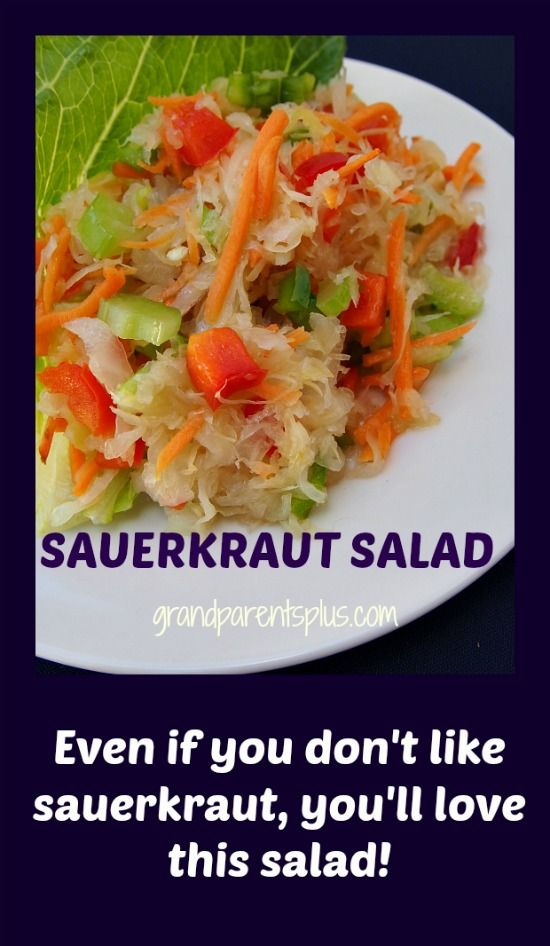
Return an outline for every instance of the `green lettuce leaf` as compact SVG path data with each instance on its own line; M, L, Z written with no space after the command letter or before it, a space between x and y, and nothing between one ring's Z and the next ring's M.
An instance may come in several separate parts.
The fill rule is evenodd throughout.
M181 92L191 94L217 77L229 75L232 71L281 70L288 74L313 73L319 82L326 82L341 69L345 46L344 36L132 36L38 36L36 51L36 196L38 218L42 217L47 206L88 177L105 170L116 160L131 130L149 108L146 97Z

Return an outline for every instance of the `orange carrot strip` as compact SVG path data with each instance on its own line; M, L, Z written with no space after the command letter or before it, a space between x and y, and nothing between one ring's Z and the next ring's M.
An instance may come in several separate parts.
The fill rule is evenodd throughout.
M394 198L393 202L412 205L421 203L422 199L419 195L414 194L409 191L396 191L394 194Z
M381 153L379 148L375 148L367 153L358 156L345 165L338 169L337 173L342 180L353 174L366 163L375 158Z
M380 102L367 106L362 106L358 108L346 122L351 128L361 131L363 127L374 119L381 117L386 117L389 123L399 127L400 121L400 116L396 109L390 103Z
M430 373L430 368L423 366L417 366L413 368L413 385L417 390L421 388L424 383L427 379Z
M159 174L164 172L169 165L170 161L166 152L162 152L157 161L153 164L148 164L142 161L138 161L139 166L151 174Z
M78 472L84 463L86 459L85 453L74 446L74 444L70 443L69 448L69 459L73 484L74 484Z
M300 326L290 332L285 336L286 340L291 347L294 348L300 344L308 339L310 333L305 330L303 326Z
M94 457L91 457L83 463L77 471L73 488L73 495L78 496L83 495L91 484L100 469Z
M272 138L281 134L288 124L288 116L282 109L275 109L265 122L254 144L243 178L229 233L224 245L218 264L215 275L207 296L204 313L206 321L214 322L219 315L241 256L246 238L253 216L257 185L257 174L259 158Z
M459 193L464 187L466 176L469 170L471 162L480 149L480 144L474 142L467 146L458 159L454 166L452 182Z
M112 166L112 174L116 177L124 179L147 179L150 173L144 170L140 170L125 162L121 161L115 161Z
M316 112L316 116L322 123L326 124L332 128L340 138L345 138L355 145L359 145L361 140L360 136L355 128L347 122L341 120L332 114L324 112Z
M260 220L265 220L269 217L273 203L275 179L276 175L279 149L282 141L282 135L277 135L271 139L259 157L258 164L257 196L256 203L256 217Z
M57 214L50 218L50 223L54 232L59 234L65 225L65 221L63 215Z
M371 373L362 376L360 380L360 387L378 387L383 388L389 386L390 382L386 378L385 374L379 372L377 373Z
M168 96L149 96L148 101L155 106L166 108L178 108L185 104L188 104L196 101L200 97L202 93L195 93L197 94L187 96L182 94L176 94Z
M397 364L394 381L397 389L402 391L412 387L412 360L408 327L405 323L406 315L406 297L402 274L403 252L406 221L406 214L403 210L392 222L389 232L387 254L387 290L390 312L390 324L392 339L392 352L394 360Z
M312 142L306 139L298 143L293 150L291 158L293 169L296 169L299 165L312 157L314 152Z
M121 242L122 247L132 249L148 249L159 246L170 241L174 236L176 232L176 228L151 240L135 241L129 240Z
M68 425L65 419L57 417L48 417L40 441L38 451L41 459L44 464L47 460L53 439L54 433L64 431Z
M116 293L125 284L125 276L123 272L113 267L104 267L104 279L102 283L95 287L87 298L76 306L67 310L47 313L36 320L36 331L39 336L52 331L69 321L82 317L92 317L96 315L101 300L108 298Z
M392 348L387 347L365 354L362 358L362 363L365 368L373 367L391 359L392 355Z
M413 349L439 345L444 345L449 344L458 340L474 328L476 321L471 321L455 328L425 336L415 340L412 344Z
M441 215L425 228L413 247L409 260L409 265L414 266L420 259L431 244L446 230L454 225L453 219L446 215Z
M187 194L178 193L163 203L155 205L144 211L135 218L135 222L138 227L144 225L160 216L177 216L178 210L178 205L184 202L187 198Z
M193 439L198 431L202 426L204 422L204 415L202 412L188 419L181 429L174 435L160 452L156 464L156 474L158 478L163 471L176 457Z
M188 259L190 264L194 266L198 266L200 262L200 247L196 238L191 229L191 215L188 210L185 215L186 229L186 235L188 250Z
M277 323L271 323L266 326L265 326L267 330L274 333L278 331L279 331L280 327Z
M479 172L475 170L471 170L469 175L466 180L464 186L473 185L484 185L485 180ZM454 165L447 165L441 169L446 182L452 180L454 169Z
M393 402L389 398L384 404L368 417L353 431L353 435L356 442L361 445L367 444L368 437L373 434L377 434L382 424L391 419L393 411Z
M320 152L323 153L334 152L336 148L336 137L333 131L324 136L321 142Z
M39 267L41 259L42 252L48 242L49 237L44 237L40 238L37 238L35 242L35 271L37 271Z
M45 313L50 312L56 299L56 286L59 279L70 239L70 232L66 226L57 235L57 246L49 260L46 269L46 274L43 285L42 292Z

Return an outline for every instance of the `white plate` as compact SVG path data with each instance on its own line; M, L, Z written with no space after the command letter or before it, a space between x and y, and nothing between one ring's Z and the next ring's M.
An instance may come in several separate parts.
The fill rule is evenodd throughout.
M452 597L486 571L442 565L439 569L355 568L348 563L352 537L359 532L373 532L379 543L390 530L405 538L420 531L428 549L444 530L459 539L468 531L489 533L495 547L491 566L513 546L513 319L513 248L514 162L512 137L487 117L455 97L420 80L391 70L351 59L347 61L349 79L366 101L391 100L402 114L404 134L419 134L435 140L453 161L470 140L482 143L481 162L487 182L480 195L487 212L487 262L492 272L484 312L476 328L450 360L441 365L425 387L426 398L442 422L431 428L407 433L396 441L384 471L376 478L345 481L332 489L328 504L311 522L315 531L340 531L330 569L321 569L318 556L302 568L197 569L69 568L48 569L37 563L37 655L66 664L103 671L141 673L244 672L294 664L350 648L394 629L392 620L379 627L338 629L314 625L306 636L302 627L225 626L219 636L214 628L172 626L160 637L152 619L158 606L211 605L215 598L220 607L293 604L316 607L321 599L327 606L394 605L400 627ZM142 507L110 531L131 530L158 532L170 529L162 513L153 507ZM271 529L276 547L280 549L281 529ZM239 523L226 523L225 531L243 531Z

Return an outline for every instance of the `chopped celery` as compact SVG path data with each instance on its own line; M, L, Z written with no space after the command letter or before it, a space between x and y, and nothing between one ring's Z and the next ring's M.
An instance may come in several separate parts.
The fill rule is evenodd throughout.
M266 111L281 100L281 78L274 76L261 73L253 73L253 83L252 87L253 95L253 105L264 111Z
M201 222L201 231L213 247L218 250L223 242L227 233L227 228L223 222L219 213L214 209L204 205L203 208Z
M369 344L369 348L374 351L378 349L387 347L391 345L392 341L390 322L389 317L385 321L383 329Z
M177 334L181 323L181 313L177 309L149 299L144 297L127 294L118 294L108 299L101 300L99 311L99 317L108 324L112 331L120 338L133 339L159 346Z
M178 334L170 339L170 347L179 353L188 343L188 338L182 334Z
M315 300L311 293L311 287L310 274L304 266L299 264L280 281L278 288L278 298L274 308L279 314L288 315L292 322L297 325L308 325L310 312L315 304Z
M316 504L314 500L306 497L298 490L293 494L291 502L291 512L297 519L302 520L306 519ZM320 490L326 488L327 475L328 471L327 468L315 462L311 467L308 474L308 479L310 483Z
M333 317L337 316L348 308L351 302L352 296L350 282L350 277L346 277L341 283L337 284L331 280L326 280L321 283L319 289L317 296L317 309L324 315L328 317Z
M139 354L143 355L152 360L156 360L157 349L154 345L150 344L140 344L135 346L135 352Z
M427 366L443 360L449 357L453 351L453 345L450 344L446 345L435 345L420 347L412 347L413 366Z
M310 138L311 138L311 133L309 129L305 126L299 126L299 125L291 129L288 133L288 137L291 142L294 143Z
M315 76L309 73L303 73L302 75L290 76L283 78L281 85L281 101L286 102L292 102L299 104L310 97L315 88L316 82Z
M250 74L246 74L235 72L229 77L226 90L226 96L231 103L246 108L252 107L253 103L253 94L252 83Z
M144 151L143 146L133 142L129 141L118 151L118 160L127 164L133 167L139 167L139 161L144 161Z
M482 307L483 301L482 297L467 279L461 276L447 276L443 274L434 266L427 263L422 269L420 274L427 286L427 292L422 302L433 305L437 310L447 313L455 320L453 324L457 325L478 314Z
M142 211L147 210L149 206L149 202L152 192L152 191L149 185L142 185L136 192L135 197L135 201L138 208Z
M104 194L99 193L85 211L78 224L77 228L80 239L84 246L94 258L101 259L121 254L122 248L122 242L128 240L136 240L140 238L141 232L133 226L133 213L130 207L118 202Z

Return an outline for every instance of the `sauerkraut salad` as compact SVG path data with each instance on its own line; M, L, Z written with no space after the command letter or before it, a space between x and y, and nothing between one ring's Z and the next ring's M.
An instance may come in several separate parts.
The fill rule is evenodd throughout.
M450 356L482 307L482 207L464 196L484 181L474 163L480 144L470 143L452 165L432 140L402 137L398 110L389 102L362 103L343 75L316 89L313 76L233 75L192 96L151 97L151 110L133 131L114 167L63 196L41 222L36 247L38 434L38 518L40 531L69 528L85 521L107 523L144 493L186 530L223 515L258 522L304 522L341 476L378 472L398 434L436 420L424 398L424 384L438 362Z

